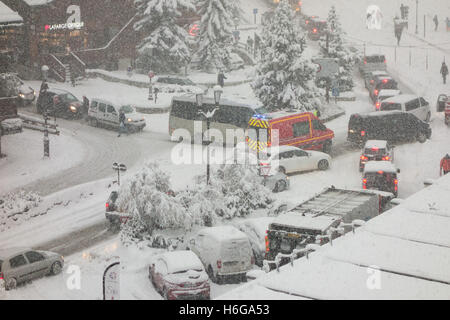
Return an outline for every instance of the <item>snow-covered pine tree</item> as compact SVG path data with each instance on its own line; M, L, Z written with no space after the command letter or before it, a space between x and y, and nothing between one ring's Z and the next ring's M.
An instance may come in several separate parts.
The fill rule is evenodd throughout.
M190 10L194 11L195 7L191 0L135 0L136 7L139 17L138 21L134 25L135 30L143 34L143 40L138 44L137 48L139 55L137 62L137 67L147 72L147 71L152 70L158 73L176 72L190 61L190 51L188 45L188 32L177 24L177 20L181 15L181 10L189 11Z
M317 68L311 61L303 56L303 52L305 45L303 41L302 32L295 24L294 19L294 13L287 0L281 0L273 15L265 25L263 30L262 41L262 57L257 68L257 76L255 81L252 85L256 95L267 109L271 111L281 109L295 109L301 111L313 110L316 106L321 95L315 84L314 79Z
M229 67L230 61L231 48L233 43L232 28L234 26L233 17L233 9L230 0L197 0L197 6L202 17L201 20L199 34L197 37L198 50L196 54L200 59L200 65L203 70L208 71L214 71L214 69L224 69Z
M352 75L352 70L354 63L354 59L353 55L343 43L342 37L344 33L342 29L334 6L332 6L328 14L326 31L328 34L328 46L327 43L327 36L326 34L321 37L319 44L325 57L338 59L340 68L340 72L337 79L340 91L351 91L354 86Z

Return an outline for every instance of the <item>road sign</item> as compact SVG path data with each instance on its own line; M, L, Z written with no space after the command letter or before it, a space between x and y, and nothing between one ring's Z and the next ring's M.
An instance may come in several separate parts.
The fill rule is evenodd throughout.
M150 71L148 75L151 80L155 75L153 71Z
M334 97L338 97L340 94L339 88L334 87L333 89L332 87L332 96Z
M339 66L336 60L331 58L319 58L311 60L313 63L318 64L319 68L318 67L317 76L318 78L327 77L331 77L338 73L339 71Z

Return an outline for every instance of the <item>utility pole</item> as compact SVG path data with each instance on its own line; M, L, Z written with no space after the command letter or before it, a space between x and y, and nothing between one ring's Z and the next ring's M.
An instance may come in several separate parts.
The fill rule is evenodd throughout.
M415 34L418 34L418 0L416 0L416 25Z
M48 133L49 135L48 128L48 121L49 119L48 112L45 112L44 115L45 126L44 133L44 140L43 138L44 144L44 157L50 158L49 142L49 138Z

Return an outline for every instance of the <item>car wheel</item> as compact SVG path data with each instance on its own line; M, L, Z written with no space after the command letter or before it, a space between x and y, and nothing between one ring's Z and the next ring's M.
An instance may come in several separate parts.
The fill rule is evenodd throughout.
M56 262L52 264L51 269L51 273L52 275L56 275L60 273L61 273L62 269L62 266L60 262Z
M423 133L419 133L417 137L417 140L421 143L425 143L427 139L426 135Z
M286 174L286 169L285 168L281 166L281 167L278 168L278 171L284 174Z
M11 278L7 281L5 289L8 290L12 290L16 288L17 286L17 280L15 278Z
M212 282L216 283L217 281L216 276L215 278L213 270L211 266L209 266L207 270L207 273Z
M323 159L324 160L320 160L318 164L318 169L321 170L327 170L329 167L329 162L327 160Z
M90 121L90 125L94 127L98 127L98 120L94 118L91 118Z
M287 189L286 182L281 180L279 181L277 181L273 190L274 193L277 193L285 191Z

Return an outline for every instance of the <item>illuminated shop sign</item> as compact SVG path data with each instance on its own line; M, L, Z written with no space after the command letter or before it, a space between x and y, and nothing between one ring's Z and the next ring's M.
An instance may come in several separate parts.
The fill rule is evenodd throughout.
M60 24L49 24L45 25L45 31L58 30L78 30L83 28L85 23L81 21L81 13L80 6L76 5L71 5L67 8L66 12L69 16L67 19L66 23Z

